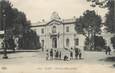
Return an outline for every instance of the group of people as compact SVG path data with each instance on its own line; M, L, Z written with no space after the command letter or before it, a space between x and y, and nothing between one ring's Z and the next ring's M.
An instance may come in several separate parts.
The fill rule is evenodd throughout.
M66 61L76 59L82 59L83 58L82 53L83 53L81 49L79 48L72 48L70 49L66 48L59 50L61 49L52 49L54 48L46 50L46 60L62 60ZM111 48L108 46L106 46L105 49L105 54L107 55L111 55Z
M57 50L49 49L51 50L46 50L46 60L50 60L49 59L51 60L56 59L61 59L61 50L60 52Z
M81 49L75 48L67 49L66 47L64 50L54 49L52 49L46 50L46 60L62 60L66 61L74 59L82 59L82 54Z

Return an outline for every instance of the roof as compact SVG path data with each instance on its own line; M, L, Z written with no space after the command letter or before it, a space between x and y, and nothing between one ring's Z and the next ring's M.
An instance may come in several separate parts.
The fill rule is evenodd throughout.
M48 22L44 21L46 22L41 22L33 23L32 26L29 27L41 27L49 25L50 23L54 21L60 23L64 25L68 24L72 24L75 23L76 19L71 19L59 20L54 19Z
M66 19L62 21L64 22L62 23L66 24L75 23L76 21L76 19Z
M58 22L65 25L66 24L71 24L75 23L76 20L75 15L73 18L69 19L61 19L58 13L54 11L51 15L51 20L50 21L46 21L43 19L41 23L40 21L36 23L31 24L33 25L29 27L41 27L46 26L53 22L53 21Z

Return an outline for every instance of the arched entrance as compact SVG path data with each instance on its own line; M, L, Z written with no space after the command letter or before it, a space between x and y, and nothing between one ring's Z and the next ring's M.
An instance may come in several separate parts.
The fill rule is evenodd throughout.
M58 38L54 37L52 39L52 48L57 48L57 39Z

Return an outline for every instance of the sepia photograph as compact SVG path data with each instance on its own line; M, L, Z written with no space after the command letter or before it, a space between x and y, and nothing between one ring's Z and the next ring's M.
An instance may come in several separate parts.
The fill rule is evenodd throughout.
M0 0L0 73L115 73L115 0Z

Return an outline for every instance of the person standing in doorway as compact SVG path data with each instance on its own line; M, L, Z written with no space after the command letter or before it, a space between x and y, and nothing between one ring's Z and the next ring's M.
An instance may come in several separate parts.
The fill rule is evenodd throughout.
M78 49L79 60L80 59L81 59L82 56L81 49Z
M71 48L70 53L70 60L73 59L73 48Z
M59 53L59 58L61 61L61 50Z
M49 53L47 49L46 51L46 60L50 59L49 58Z
M78 53L79 55L78 51L78 48L75 48L75 59L78 59Z
M56 54L56 60L58 60L59 53L57 49Z
M53 49L51 49L50 52L50 59L53 60Z

